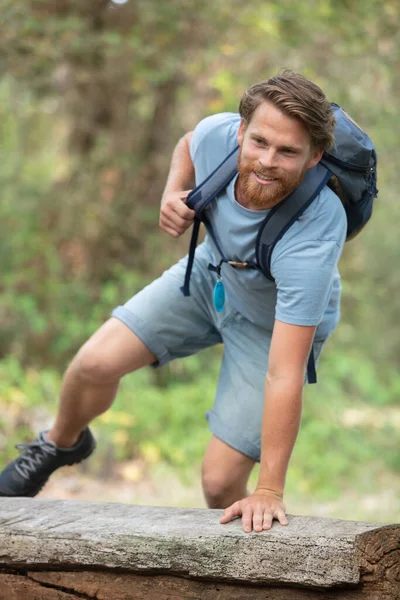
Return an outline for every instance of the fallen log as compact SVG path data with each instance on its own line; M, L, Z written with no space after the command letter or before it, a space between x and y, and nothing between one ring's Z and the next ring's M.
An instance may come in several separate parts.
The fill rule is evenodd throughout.
M385 525L289 515L289 526L283 527L276 522L269 532L247 534L242 531L240 519L223 526L217 523L222 512L217 510L150 507L107 503L1 498L0 503L0 600L70 600L80 598L99 600L229 600L325 600L337 598L349 600L400 600L400 524Z

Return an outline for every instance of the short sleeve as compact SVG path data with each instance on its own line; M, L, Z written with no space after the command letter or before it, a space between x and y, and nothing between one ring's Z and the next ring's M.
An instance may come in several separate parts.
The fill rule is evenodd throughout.
M240 116L234 113L219 113L214 115L207 117L198 123L194 130L190 145L190 153L192 161L195 167L197 183L208 176L216 167L233 149L237 143L237 132L240 121Z
M213 115L208 117L207 117L198 123L194 130L190 145L190 152L193 163L194 162L198 152L199 148L204 140L208 133L212 132L219 121L218 117L221 115Z
M334 278L337 273L337 265L343 246L334 241L314 240L312 241L303 241L291 246L275 256L273 251L271 266L271 273L275 279L277 290L277 300L275 314L275 318L286 323L298 325L314 326L320 324L329 301Z

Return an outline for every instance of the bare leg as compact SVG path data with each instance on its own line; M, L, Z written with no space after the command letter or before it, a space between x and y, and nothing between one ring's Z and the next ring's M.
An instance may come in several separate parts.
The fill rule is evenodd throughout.
M203 490L206 501L209 508L225 508L237 501L242 499L248 495L246 487L251 472L255 464L254 460L229 446L219 439L213 436L206 451L202 467L202 478Z
M106 411L111 405L115 397L119 384L119 380L123 375L155 362L156 358L136 335L130 329L117 319L111 318L92 336L80 350L65 373L61 391L59 408L55 423L47 435L48 439L54 442L60 447L72 446L77 440L81 432L93 418Z

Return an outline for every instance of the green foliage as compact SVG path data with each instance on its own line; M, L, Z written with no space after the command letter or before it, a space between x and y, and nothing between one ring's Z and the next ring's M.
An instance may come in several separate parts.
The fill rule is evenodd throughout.
M363 376L364 358L355 356L348 360L331 350L323 357L317 386L309 386L306 393L301 431L294 451L288 478L288 494L311 494L320 500L333 499L341 494L350 484L359 491L367 490L372 480L378 482L381 471L400 475L400 464L396 442L400 427L400 412L396 405L400 386L400 375L394 372L386 373L388 385L384 385L380 373L370 364L367 384ZM164 388L153 386L153 370L147 369L123 378L114 407L102 415L93 424L99 444L98 455L91 468L100 475L110 460L142 460L149 468L160 461L168 463L178 470L182 478L192 477L194 469L198 470L210 436L204 414L212 406L218 374L218 357L214 349L171 365L165 370ZM0 459L2 463L15 456L14 443L32 439L40 428L50 424L55 411L60 382L58 373L50 370L23 369L15 359L9 358L0 363Z
M210 436L205 425L204 412L212 406L216 375L204 367L204 355L171 365L167 378L168 386L161 388L153 385L153 373L151 369L143 370L127 377L122 381L117 400L112 410L99 417L94 426L99 436L100 453L111 446L113 455L120 459L145 458L149 463L164 460L184 470L188 466L198 462ZM39 370L22 368L16 359L10 357L0 363L0 412L2 416L0 423L0 455L2 464L12 456L12 447L15 442L30 439L37 434L37 428L50 421L56 409L60 380L59 375L48 369Z
M396 219L399 213L395 176L398 157L396 132L399 46L397 32L400 19L398 3L350 0L301 3L264 1L260 3L204 2L200 7L191 0L174 0L161 6L159 2L129 2L119 7L110 3L66 1L58 5L45 0L2 4L0 27L0 54L6 59L0 86L0 132L3 150L0 178L2 193L0 208L1 324L0 354L15 353L25 362L62 365L117 304L125 300L187 249L185 241L172 241L157 235L158 206L172 147L182 131L192 128L201 116L217 110L236 110L243 87L285 66L300 70L320 83L332 99L343 104L371 134L379 150L380 194L372 226L346 249L342 262L344 289L341 347L345 353L358 342L371 361L397 363L400 351L399 338L392 324L399 321L398 307L392 300L398 293ZM378 344L373 329L364 325L373 321L379 330Z
M314 494L338 494L349 480L363 485L366 463L370 477L377 477L380 469L399 472L399 459L393 440L399 436L395 405L399 398L400 322L398 250L398 119L400 48L399 40L400 6L397 0L331 0L300 2L267 0L242 2L130 0L123 5L97 1L3 0L0 12L0 134L2 142L0 220L0 420L1 457L5 460L13 455L12 443L30 438L54 410L62 370L75 351L108 316L113 308L126 300L186 251L188 239L168 240L157 232L158 208L172 149L179 137L208 113L226 110L236 111L243 88L286 67L302 72L320 84L331 100L341 103L372 136L379 152L379 195L372 222L361 236L346 246L341 262L343 291L342 320L321 365L319 386L307 392L302 429L292 462L288 488ZM156 374L148 370L124 379L115 408L95 424L101 441L100 455L106 456L110 448L117 459L140 457L149 462L163 459L182 469L199 462L208 437L202 413L212 404L216 377L214 362L200 355Z
M400 466L397 443L400 427L400 412L398 405L400 374L390 367L382 371L360 354L338 354L334 348L326 351L322 357L317 386L309 386L306 390L302 425L289 473L289 490L295 491L297 484L301 491L332 499L350 485L359 492L367 491L372 481L378 481L380 473L386 469L399 473Z

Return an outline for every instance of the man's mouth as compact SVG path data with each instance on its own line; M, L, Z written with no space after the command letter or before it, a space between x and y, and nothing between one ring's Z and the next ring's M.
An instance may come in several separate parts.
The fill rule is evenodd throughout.
M254 171L253 172L258 182L264 185L265 184L270 184L275 181L277 181L277 178L271 176L265 175L263 175Z

